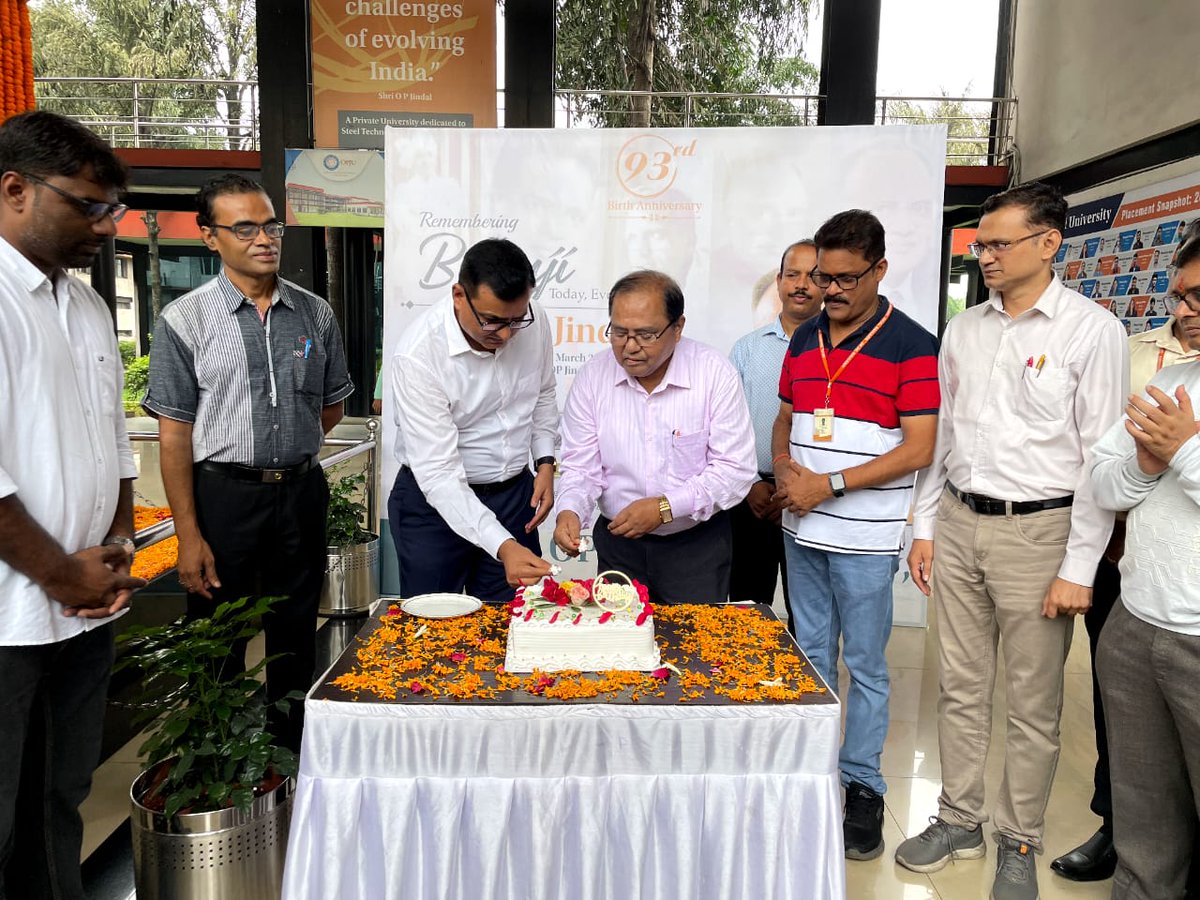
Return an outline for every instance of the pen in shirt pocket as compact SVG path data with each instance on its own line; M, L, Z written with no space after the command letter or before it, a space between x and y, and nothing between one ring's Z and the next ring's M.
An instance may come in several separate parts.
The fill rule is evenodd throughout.
M312 345L311 339L306 339L305 343L304 354L305 359L309 358Z

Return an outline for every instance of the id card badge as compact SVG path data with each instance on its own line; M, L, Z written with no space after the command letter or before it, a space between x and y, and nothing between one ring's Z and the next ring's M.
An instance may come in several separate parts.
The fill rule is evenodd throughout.
M831 441L833 437L834 412L833 408L820 408L813 411L813 441Z

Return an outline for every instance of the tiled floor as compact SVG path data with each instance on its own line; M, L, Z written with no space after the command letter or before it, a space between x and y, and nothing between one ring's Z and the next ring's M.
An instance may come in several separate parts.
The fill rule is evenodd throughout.
M914 874L895 865L891 854L901 840L920 831L936 811L940 772L937 743L935 621L929 629L898 628L893 631L888 653L892 676L891 725L883 756L883 770L888 782L885 854L873 862L847 862L847 896L856 900L888 900L926 898L945 900L976 900L988 897L995 861L995 844L989 841L987 859L957 862L930 876ZM1095 756L1091 719L1091 688L1086 635L1080 619L1067 668L1067 682L1063 718L1063 749L1047 813L1046 854L1038 858L1038 876L1042 900L1062 898L1108 898L1110 882L1089 885L1069 883L1049 872L1049 861L1091 835L1098 823L1088 809ZM97 773L92 794L84 806L85 830L84 855L89 854L127 815L129 785L137 771L136 740L113 756ZM992 752L987 768L989 797L993 797L1003 772L1003 680L998 678ZM840 683L845 688L849 681L843 671Z

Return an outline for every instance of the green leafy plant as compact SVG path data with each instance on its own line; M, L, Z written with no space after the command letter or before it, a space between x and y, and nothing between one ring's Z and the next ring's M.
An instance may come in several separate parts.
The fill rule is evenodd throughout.
M361 526L366 517L366 506L362 499L366 478L364 473L360 472L355 474L347 475L330 482L330 493L327 516L327 531L326 544L331 547L342 547L372 541L376 536Z
M125 373L123 399L127 402L139 403L144 395L148 385L149 371L149 355L134 358L125 365Z
M116 669L135 668L143 674L143 693L138 699L137 725L149 725L150 738L139 748L155 774L145 795L137 799L144 805L172 817L177 813L210 811L232 806L247 813L255 796L270 789L297 770L296 754L277 744L267 728L268 705L260 675L272 657L231 678L221 679L221 667L234 641L257 634L261 618L281 597L247 598L219 604L210 617L146 628L133 627L119 638L120 651ZM273 705L282 712L303 696L297 690Z

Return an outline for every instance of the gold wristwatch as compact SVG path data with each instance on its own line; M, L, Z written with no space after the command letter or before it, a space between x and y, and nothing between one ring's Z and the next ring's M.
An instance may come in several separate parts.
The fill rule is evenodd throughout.
M667 497L665 495L660 497L658 506L661 523L664 524L670 523L673 519L673 514Z

